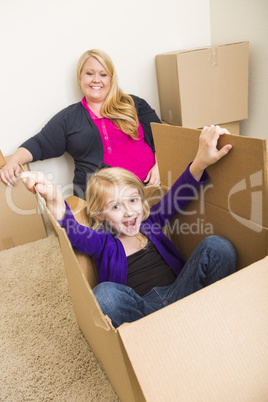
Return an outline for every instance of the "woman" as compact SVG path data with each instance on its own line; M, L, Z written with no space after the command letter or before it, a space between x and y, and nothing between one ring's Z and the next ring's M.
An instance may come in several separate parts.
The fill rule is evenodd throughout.
M77 69L77 79L84 96L81 102L69 106L61 111L52 118L39 133L22 144L10 159L8 163L0 170L0 179L7 184L16 184L16 178L20 172L20 164L62 156L66 151L73 157L75 164L75 169L73 182L75 195L84 198L87 178L97 169L109 166L125 168L133 173L143 182L147 185L159 184L160 180L158 168L155 157L155 149L150 125L151 121L161 123L155 112L146 101L133 95L125 95L118 85L117 75L110 57L101 50L88 50L79 58Z

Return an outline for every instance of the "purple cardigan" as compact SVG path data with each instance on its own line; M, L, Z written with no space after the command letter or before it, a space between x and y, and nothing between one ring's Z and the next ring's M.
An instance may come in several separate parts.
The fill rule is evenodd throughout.
M125 285L127 280L127 260L124 248L120 240L105 227L96 230L80 225L75 219L67 203L66 204L66 213L64 219L58 222L66 231L74 250L87 254L93 257L96 264L98 275L98 283L108 281L120 283ZM177 276L181 270L184 264L184 260L178 251L169 239L162 233L162 228L174 218L191 200L196 194L197 189L208 180L208 175L205 171L199 183L194 179L189 170L189 165L185 171L173 185L166 195L155 205L151 209L149 217L141 223L140 231L151 240L160 254Z

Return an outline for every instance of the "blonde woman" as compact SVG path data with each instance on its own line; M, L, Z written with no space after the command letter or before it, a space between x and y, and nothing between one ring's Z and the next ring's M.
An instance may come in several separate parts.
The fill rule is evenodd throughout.
M230 143L217 150L217 139L228 131L219 127L212 126L202 129L199 148L195 158L173 185L166 195L150 209L144 195L144 185L130 172L120 168L107 168L93 174L89 180L86 194L90 227L79 225L58 189L44 177L37 172L22 173L21 178L28 189L34 193L36 187L46 200L48 209L65 229L74 249L94 258L98 274L98 283L93 292L104 314L109 316L114 326L118 327L125 322L131 322L143 317L193 293L235 272L236 266L236 253L231 243L221 236L211 235L204 239L197 247L187 261L184 261L178 250L162 232L162 228L184 209L195 196L197 191L208 179L206 168L226 155L232 147Z
M0 179L7 184L16 184L16 178L20 172L19 164L61 156L67 151L73 158L75 163L75 169L73 182L75 195L84 199L87 179L97 169L109 166L125 168L133 173L146 185L158 185L160 181L158 167L156 161L154 143L151 130L150 123L160 121L154 110L150 107L146 101L136 96L124 94L118 85L117 75L112 61L106 53L100 50L94 49L85 52L79 59L77 67L77 79L84 96L81 101L62 110L52 118L38 134L23 143L14 154L9 161L0 171Z

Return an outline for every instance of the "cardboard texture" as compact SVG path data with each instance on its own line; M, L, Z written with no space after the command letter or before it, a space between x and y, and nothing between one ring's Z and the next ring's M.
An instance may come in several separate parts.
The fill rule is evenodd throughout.
M7 186L0 180L0 203L1 207L0 214L1 229L0 240L0 251L41 239L46 237L47 235L42 216L36 197L31 194L25 187L21 181L19 180L16 186ZM0 167L4 165L6 161L1 152L0 155ZM24 169L28 171L28 166L24 164Z
M182 50L156 55L156 66L161 115L162 120L173 125L195 128L199 128L207 125L232 122L248 118L248 64L249 42L240 42L231 44L186 50Z
M138 321L134 324L119 327L119 332L143 391L146 401L201 401L205 402L248 401L267 401L268 389L267 375L268 363L268 315L267 311L268 299L268 258L263 260L188 297Z
M172 238L173 242L182 253L184 258L188 258L198 243L209 234L215 234L227 237L235 246L238 257L238 268L242 268L268 255L268 188L267 155L266 140L230 135L226 135L220 138L219 147L231 142L233 148L230 153L216 164L211 166L207 170L210 176L210 180L201 190L196 200L192 202L174 223L171 232L180 232L181 236L176 234ZM194 158L197 150L200 131L173 126L152 123L152 127L160 171L161 182L169 188Z
M208 402L234 400L253 401L266 401L268 393L267 371L268 367L268 291L267 220L267 163L265 141L229 135L227 140L233 144L233 149L223 160L209 169L211 187L204 189L204 200L196 199L187 211L195 213L185 215L183 230L179 219L177 227L186 233L173 232L170 237L186 256L192 246L197 244L204 235L200 225L189 231L187 225L197 224L198 210L202 212L203 226L209 222L217 234L224 235L232 241L237 249L240 267L245 267L229 277L138 321L114 329L108 317L103 315L95 299L92 289L96 284L97 278L93 261L90 257L74 252L65 232L48 212L59 239L71 296L78 324L109 378L121 401L201 401ZM199 131L177 127L152 124L162 183L169 187L193 158L197 149ZM149 189L152 205L166 192L166 187L155 190ZM75 218L86 225L85 207L75 211ZM252 192L244 193L250 184ZM255 207L261 214L255 214Z
M97 303L84 273L64 231L50 215L52 221L59 236L69 287L78 324L84 335L108 376L121 401L186 401L190 400L207 401L221 401L232 400L233 396L238 396L247 402L253 395L253 400L264 401L268 391L266 376L268 365L268 315L267 310L268 258L240 271L232 276L153 314L131 324L124 324L115 331L108 317L103 315ZM87 270L93 270L92 260L87 256Z

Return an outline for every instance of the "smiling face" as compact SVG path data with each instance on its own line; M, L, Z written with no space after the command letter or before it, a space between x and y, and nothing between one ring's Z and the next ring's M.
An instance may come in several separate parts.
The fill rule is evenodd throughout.
M80 77L80 85L86 99L86 101L89 105L92 103L103 103L106 97L110 90L111 84L111 76L107 72L99 61L94 57L88 57L85 62L82 69Z
M143 207L141 197L137 188L129 186L111 186L105 202L104 210L102 213L102 219L106 221L108 225L112 230L120 239L131 236L136 236L139 232L143 216Z

